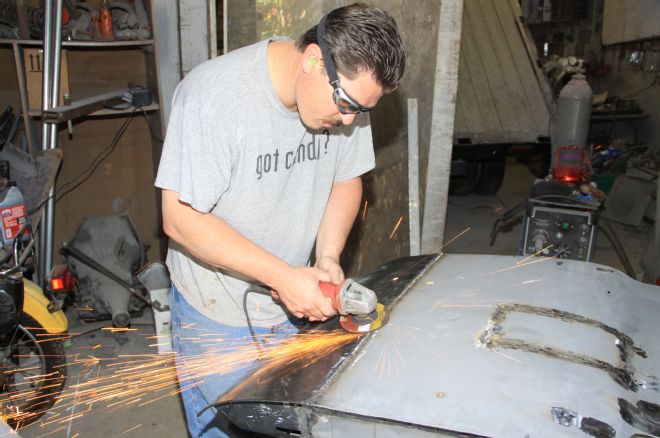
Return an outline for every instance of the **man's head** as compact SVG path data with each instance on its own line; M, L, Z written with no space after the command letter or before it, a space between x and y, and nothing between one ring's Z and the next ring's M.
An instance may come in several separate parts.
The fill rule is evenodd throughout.
M321 122L323 126L340 123L349 124L354 120L354 114L371 109L383 95L397 88L401 80L405 66L405 53L403 44L394 19L381 9L361 3L351 5L333 10L321 20L319 24L308 30L298 41L298 50L303 53L303 68L306 73L322 74L327 85L323 87L316 87L318 92L325 91L324 96L316 96L316 105L298 101L302 120L307 123L305 110L327 103L329 98L335 105L321 109Z

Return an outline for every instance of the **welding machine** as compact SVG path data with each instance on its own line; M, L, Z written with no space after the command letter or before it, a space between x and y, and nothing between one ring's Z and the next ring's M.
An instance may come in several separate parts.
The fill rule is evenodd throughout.
M526 209L521 231L519 254L524 255L537 255L585 261L592 261L596 241L598 214L600 206L600 200L583 193L579 186L560 183L556 181L541 181L534 185L529 199L526 204Z

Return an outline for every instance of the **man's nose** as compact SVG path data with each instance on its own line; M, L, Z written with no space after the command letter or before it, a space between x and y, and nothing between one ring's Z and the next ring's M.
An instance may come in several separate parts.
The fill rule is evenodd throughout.
M341 119L342 124L347 125L349 125L353 123L355 119L356 115L354 114L345 114L339 113L340 121Z

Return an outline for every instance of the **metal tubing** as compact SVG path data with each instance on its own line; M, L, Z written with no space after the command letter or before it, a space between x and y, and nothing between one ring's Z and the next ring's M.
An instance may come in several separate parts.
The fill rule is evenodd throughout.
M53 32L54 36L51 42L52 58L52 90L49 104L49 108L56 107L59 103L60 80L61 66L62 16L63 0L56 0L56 5L54 27ZM55 182L49 192L49 199L45 211L46 215L44 225L45 230L44 253L41 265L44 279L48 276L53 263L53 248L54 226L55 202L54 196L55 192ZM49 128L48 150L57 148L57 124L48 124Z
M44 24L42 76L42 94L41 107L42 111L47 109L51 99L51 86L50 75L52 62L51 54L53 18L53 0L46 0L44 3ZM47 239L45 227L48 205L42 212L42 216L40 222L38 244L39 264L40 268L37 273L37 283L43 286L45 277L43 263L46 248L45 243ZM42 150L48 149L50 132L47 124L42 121Z
M419 187L419 156L418 152L419 148L418 137L418 100L410 97L408 101L408 171L409 193L409 223L410 245L410 256L420 255L421 251L420 230L420 210Z
M54 124L61 123L87 115L95 111L102 109L107 105L119 104L126 102L121 98L125 95L130 93L130 89L123 89L106 93L75 101L69 104L54 106L43 113L43 118L46 122Z
M138 290L125 280L74 246L67 242L63 242L60 253L66 256L70 256L75 258L89 267L95 270L124 288L137 298L158 310L163 310L163 308L158 308L152 301L141 294Z
M58 104L59 93L59 81L61 61L62 11L63 0L45 0L44 9L43 69L42 82L42 113ZM50 188L48 201L42 214L41 225L39 231L39 264L40 268L37 274L38 284L43 285L52 265L52 248L54 221L54 187ZM42 150L54 149L57 145L57 124L47 124L42 118Z

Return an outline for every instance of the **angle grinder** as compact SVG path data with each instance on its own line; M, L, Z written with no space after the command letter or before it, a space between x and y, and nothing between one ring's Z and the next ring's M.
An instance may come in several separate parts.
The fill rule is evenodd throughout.
M389 313L383 304L377 302L377 297L374 291L351 279L347 279L338 285L326 282L320 282L320 288L324 295L331 299L333 307L336 309L340 316L340 325L349 332L356 333L363 333L373 331L383 326L389 320Z

